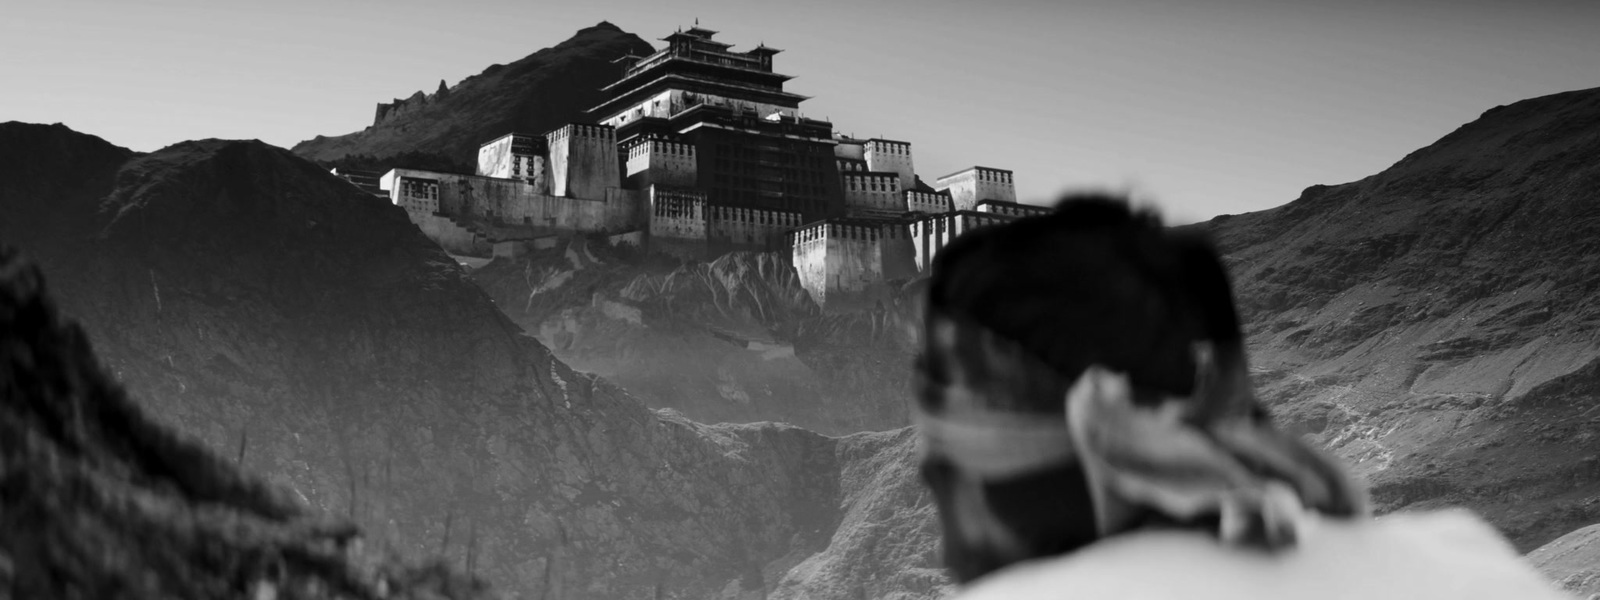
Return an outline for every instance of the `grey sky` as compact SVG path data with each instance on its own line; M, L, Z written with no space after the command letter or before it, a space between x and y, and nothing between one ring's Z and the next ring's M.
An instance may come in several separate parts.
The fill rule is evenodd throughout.
M806 115L830 118L842 132L910 141L925 180L974 164L1014 169L1022 201L1047 202L1067 187L1094 186L1129 189L1160 204L1175 222L1261 209L1292 201L1307 185L1344 183L1375 173L1496 105L1556 92L1600 86L1600 1L1291 0L1100 0L981 2L844 1L774 2L538 1L154 1L0 0L0 120L59 122L141 151L196 137L255 138L286 147L309 137L353 132L369 125L374 103L456 82L494 63L508 63L605 19L652 42L696 18L740 50L761 42L787 50L777 57L777 69L795 76L788 89L815 97L801 106Z

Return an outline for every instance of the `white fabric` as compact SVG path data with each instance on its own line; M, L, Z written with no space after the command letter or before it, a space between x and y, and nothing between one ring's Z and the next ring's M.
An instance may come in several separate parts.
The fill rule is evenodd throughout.
M1571 599L1552 586L1517 554L1497 532L1467 510L1452 509L1427 513L1397 514L1375 520L1338 521L1307 514L1300 530L1304 537L1299 547L1276 554L1221 545L1205 533L1185 531L1143 531L1110 538L1067 556L1021 563L974 582L950 600L1257 600L1542 600Z

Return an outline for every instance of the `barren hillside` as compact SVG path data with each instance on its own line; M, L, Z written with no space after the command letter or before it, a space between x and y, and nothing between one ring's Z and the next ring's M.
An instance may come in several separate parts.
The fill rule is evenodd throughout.
M1380 509L1462 504L1481 510L1526 551L1600 517L1600 296L1600 89L1557 94L1496 108L1379 174L1341 186L1314 186L1285 207L1209 221L1225 249L1248 320L1254 365L1278 411L1353 463L1374 485Z

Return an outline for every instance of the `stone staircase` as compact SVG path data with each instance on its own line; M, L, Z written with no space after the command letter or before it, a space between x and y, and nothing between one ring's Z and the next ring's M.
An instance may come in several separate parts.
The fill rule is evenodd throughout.
M489 232L479 225L468 219L460 218L459 216L440 213L435 214L446 219L451 223L460 228L472 233L475 237L492 243L493 239Z

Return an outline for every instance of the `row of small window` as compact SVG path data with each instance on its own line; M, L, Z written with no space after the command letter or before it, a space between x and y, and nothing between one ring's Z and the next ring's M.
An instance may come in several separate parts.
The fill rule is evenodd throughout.
M977 170L977 179L981 181L988 181L1000 183L1012 183L1012 174L1007 173Z
M1008 219L990 218L967 218L958 221L946 219L932 219L912 225L924 233L928 233L930 229L934 232L965 231L977 228L1002 223Z
M665 142L653 142L649 144L652 151L661 152L674 155L687 156L693 154L692 147L684 144Z
M403 194L407 196L422 198L426 198L437 199L438 195L438 191L436 187L411 184L408 184L403 187Z
M847 188L852 191L869 191L892 192L899 192L899 187L897 184L893 185L884 180L874 179L870 181L870 186L864 185L858 178L846 177Z
M987 212L991 212L997 214L1012 216L1029 216L1047 213L1051 211L1027 207L1018 207L987 205Z
M797 218L792 215L781 215L766 211L756 210L750 216L755 216L754 220L747 221L755 224L764 225L786 225L797 224ZM719 220L733 220L734 214L726 214L721 211L714 211L711 215Z
M796 212L762 208L741 207L721 205L710 205L708 209L708 214L723 220L749 220L747 216L760 213L774 215L774 222L790 219L799 219L800 215Z
M650 153L656 153L683 156L692 156L694 152L694 147L685 143L656 140L648 140L628 146L628 158L640 157Z

